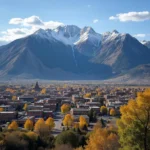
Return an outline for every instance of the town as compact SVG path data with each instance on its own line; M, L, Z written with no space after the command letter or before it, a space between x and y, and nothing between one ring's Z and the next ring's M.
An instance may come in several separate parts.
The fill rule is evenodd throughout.
M46 124L51 128L47 133L56 137L61 133L66 130L74 128L78 128L83 131L86 131L86 134L92 131L97 123L97 122L101 123L102 127L110 128L112 125L115 129L116 125L116 121L120 116L120 107L127 104L129 100L137 98L137 92L142 92L146 89L143 87L117 86L119 87L113 86L93 84L70 84L66 83L58 84L50 84L42 85L37 82L29 86L23 85L0 85L0 125L1 131L10 130L30 130L36 133ZM44 123L39 126L37 125L40 121Z

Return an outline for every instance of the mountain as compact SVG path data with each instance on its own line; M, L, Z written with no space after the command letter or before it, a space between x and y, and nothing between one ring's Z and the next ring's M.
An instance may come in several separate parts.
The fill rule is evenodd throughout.
M92 62L96 63L105 64L111 66L114 72L120 73L135 67L141 64L146 64L150 62L150 50L139 42L137 39L128 34L120 34L119 32L115 31L111 32L108 32L103 34L102 42L101 43L101 47L99 51L95 57L93 59L92 57Z
M145 41L145 40L141 42L142 44L146 46L150 49L150 41Z
M121 83L125 84L123 83L130 84L138 84L142 85L146 84L144 85L150 84L150 64L146 64L144 65L140 65L130 70L123 74L122 74L115 78L110 79L105 82L110 83Z
M74 48L77 42L84 41L88 40L89 42L94 39L86 38L82 39L82 33L79 32L79 28L75 26L66 26L64 27L60 27L54 30L49 30L51 29L45 30L41 29L31 35L21 39L16 40L9 44L4 46L0 47L0 77L10 78L15 77L19 78L22 77L32 78L61 79L102 79L111 76L112 71L110 67L106 65L100 64L95 64L89 61L89 56L84 55ZM88 36L89 35L89 31L87 31ZM85 31L83 34L85 34L86 30Z
M14 41L9 44L0 47L0 79L23 78L29 78L52 79L56 80L60 79L65 80L82 79L107 79L115 75L115 76L132 69L138 66L150 63L150 50L146 46L142 44L135 38L128 34L122 34L115 30L111 32L107 32L102 34L97 33L90 27L79 28L79 27L72 25L65 26L60 26L55 29L40 29L31 35Z

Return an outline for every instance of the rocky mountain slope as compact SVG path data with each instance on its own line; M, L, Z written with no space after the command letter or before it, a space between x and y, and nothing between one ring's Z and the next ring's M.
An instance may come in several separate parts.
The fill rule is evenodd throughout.
M117 77L110 79L105 82L109 83L124 83L122 84L126 83L131 84L149 85L150 83L150 64L146 64L144 65L140 65L130 70L125 73L122 74Z

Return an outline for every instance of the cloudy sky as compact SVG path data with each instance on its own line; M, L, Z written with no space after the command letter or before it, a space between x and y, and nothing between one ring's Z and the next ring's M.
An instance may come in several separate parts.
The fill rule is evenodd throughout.
M0 0L0 45L7 43L15 39L23 37L33 33L38 29L41 28L45 29L49 28L53 29L60 25L72 25L70 24L76 25L80 27L89 26L93 27L97 32L102 33L107 31L111 31L115 29L122 33L129 33L134 36L141 40L150 40L150 0Z

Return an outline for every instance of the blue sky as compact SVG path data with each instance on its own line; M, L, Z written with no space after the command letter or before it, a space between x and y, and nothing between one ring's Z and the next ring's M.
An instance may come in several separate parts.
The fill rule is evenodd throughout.
M80 27L89 26L93 27L96 32L102 33L107 31L111 31L115 29L122 33L129 33L132 35L137 35L137 38L141 40L150 40L150 0L0 0L0 41L4 41L2 42L13 40L13 36L17 38L21 37L25 31L30 32L27 30L32 29L36 30L34 25L27 24L27 19L24 21L23 19L27 18L34 19L30 16L37 16L41 22L50 22L51 24L56 22L62 23L66 25L70 25L71 24L76 25ZM14 18L19 18L23 20L22 22L16 23L15 20L9 21ZM15 35L19 29L22 31L22 35ZM121 15L116 16L120 13Z

